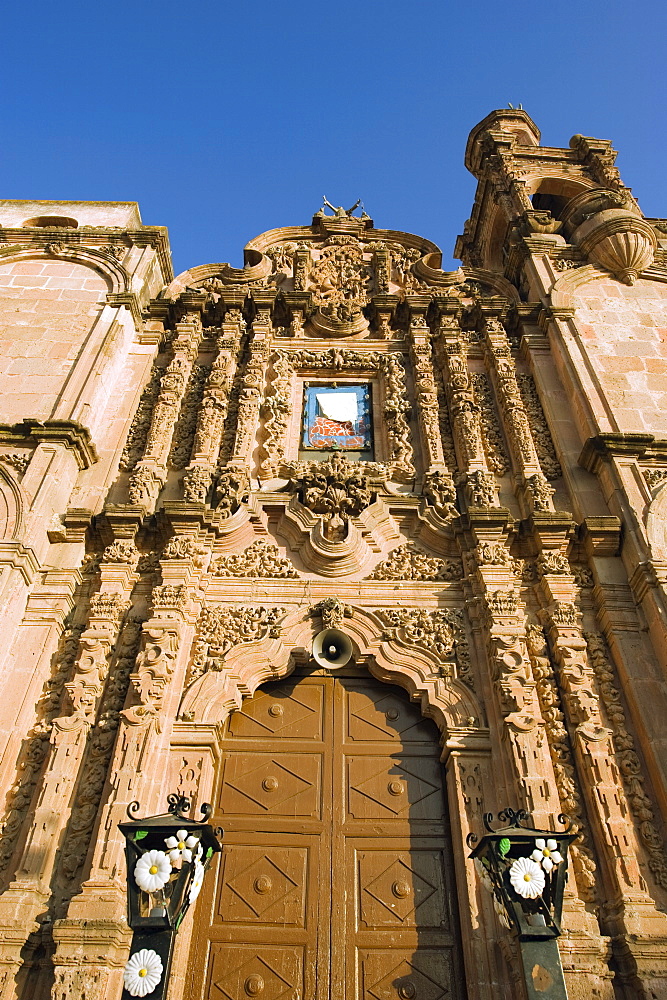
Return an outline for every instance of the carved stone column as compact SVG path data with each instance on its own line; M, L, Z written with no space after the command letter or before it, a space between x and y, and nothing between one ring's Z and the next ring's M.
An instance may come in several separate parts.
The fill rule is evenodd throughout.
M13 1000L17 995L16 975L30 950L23 948L29 935L37 930L36 918L48 909L51 892L50 881L77 785L82 779L82 764L108 671L109 655L118 632L120 619L129 607L129 594L137 577L133 569L139 554L131 540L113 542L105 551L106 560L100 567L100 591L91 598L88 627L81 634L71 677L66 683L60 715L52 721L50 744L41 780L37 785L34 815L16 867L14 879L0 899L0 967L4 966L6 975L1 994L2 1000Z
M221 336L217 340L217 353L204 389L201 406L197 415L191 463L183 478L183 498L188 502L205 503L212 481L227 414L231 387L234 376L243 324L240 309L227 310Z
M410 351L413 367L420 428L422 432L422 442L425 470L427 474L439 471L452 475L446 467L441 437L439 418L439 406L432 359L432 351L429 331L423 311L413 311L410 323Z
M553 491L549 486L541 468L516 376L516 370L506 332L500 320L494 317L487 317L484 326L486 360L498 400L501 417L510 447L514 469L521 485L527 513L533 510L554 510L551 498Z
M148 813L161 811L168 790L164 781L168 774L171 730L177 714L187 663L189 641L201 605L193 596L206 559L193 537L193 546L174 545L178 558L162 558L161 567L163 583L152 590L153 616L144 624L141 647L134 670L130 675L130 690L126 707L122 712L110 771L109 793L98 814L89 874L78 895L71 900L66 917L55 922L54 936L57 946L54 962L56 981L52 1000L75 996L78 980L84 974L101 984L94 1000L120 995L123 968L131 939L126 922L126 878L123 839L116 826L126 816L127 805L137 798ZM100 942L107 942L112 952L108 955Z
M588 648L578 611L572 602L559 599L573 593L570 577L543 567L542 586L551 603L543 615L551 650L557 667L565 714L572 737L573 749L599 860L607 884L613 887L615 894L607 897L600 914L604 929L611 935L620 978L629 988L647 996L660 951L667 945L667 919L657 909L646 889L642 868L642 848L649 848L649 864L658 883L665 882L664 846L641 844L641 828L646 819L646 802L638 802L635 817L639 830L633 825L633 796L636 792L637 773L630 779L625 774L629 766L617 750L627 744L627 735L615 745L614 732L602 717L600 692L602 679L594 667L595 657L600 655L598 647Z
M167 461L183 395L191 372L201 334L201 323L199 317L193 314L188 321L177 325L177 334L173 344L173 357L160 381L160 389L153 411L143 456L130 477L128 493L130 503L148 507L154 504L166 478Z
M494 476L489 472L484 451L479 411L468 370L466 354L457 317L449 315L441 317L439 324L439 354L444 371L445 389L449 405L455 446L460 468L464 471L468 500L471 506L497 506L497 493Z
M249 347L249 353L242 379L238 409L236 435L230 465L248 469L251 464L260 408L262 390L265 382L269 353L270 327L270 309L264 306L259 308L252 323L252 336Z
M261 407L261 414L264 420L264 428L265 438L262 446L264 457L260 465L259 476L262 480L274 478L277 474L285 452L285 442L287 427L291 411L291 396L293 369L288 352L278 351L273 355L272 374L264 401Z

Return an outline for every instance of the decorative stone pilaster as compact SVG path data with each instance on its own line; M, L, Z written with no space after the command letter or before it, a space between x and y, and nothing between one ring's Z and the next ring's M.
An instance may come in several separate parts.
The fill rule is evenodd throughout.
M143 456L130 477L128 488L129 503L150 507L154 504L165 480L168 457L183 395L191 372L201 334L201 323L198 316L191 316L188 322L179 323L176 328L176 337L173 344L173 357L160 380L160 389L153 410Z
M228 310L232 315L223 326L223 334L217 340L217 354L205 385L200 408L197 415L191 461L183 480L184 500L191 502L205 502L211 485L226 419L232 382L235 371L241 331L241 315L239 310Z
M252 337L249 347L249 354L242 377L240 396L238 405L236 435L230 465L249 467L254 446L260 408L262 389L264 385L269 356L270 314L268 307L263 307L258 310L252 324Z
M37 930L36 920L49 906L56 859L82 776L82 766L108 672L110 654L119 629L119 623L129 606L129 594L137 577L132 568L138 555L131 539L121 539L108 546L106 552L108 559L100 565L100 591L91 597L88 627L81 633L71 676L65 683L59 715L53 719L41 779L35 783L34 814L18 858L14 879L0 898L0 963L8 972L0 997L4 1000L12 1000L17 994L16 975L30 949L24 949L28 936Z
M201 605L197 599L198 583L208 558L208 546L198 541L192 533L189 540L194 544L170 542L161 563L162 583L151 591L152 617L143 625L139 653L129 678L130 686L125 708L121 712L109 775L108 794L98 813L88 876L79 894L71 899L66 916L56 921L53 932L57 947L54 958L55 978L52 1000L61 1000L64 990L79 976L104 984L101 992L90 995L96 1000L120 992L121 972L131 942L126 923L126 881L123 843L117 827L131 801L139 799L157 812L165 796L164 777L169 767L170 739L185 676L190 636ZM103 947L90 947L92 926L99 941L109 941L111 963Z
M410 353L413 367L419 422L422 435L421 439L424 452L424 465L427 473L435 471L451 473L446 467L440 430L438 394L434 376L430 336L424 313L413 311L410 322Z
M262 446L264 457L260 465L260 479L267 480L276 476L284 456L287 425L291 412L291 393L293 368L285 351L276 351L273 357L272 374L260 412L264 420L265 439Z
M497 495L494 477L488 470L483 444L479 407L476 402L467 364L466 353L458 320L455 316L444 316L440 318L439 333L439 354L444 370L444 382L450 410L454 440L459 466L465 476L467 496L471 506L497 506Z
M573 749L598 857L604 868L608 884L615 890L615 896L608 894L601 916L603 928L611 935L620 978L629 988L643 992L644 969L647 985L659 951L667 941L667 922L647 892L642 867L641 838L634 833L632 800L622 776L628 765L618 754L613 732L602 715L603 702L600 697L600 678L596 677L593 656L600 656L599 647L589 650L578 610L573 603L556 600L542 614L557 670L565 715L572 738ZM657 882L664 878L664 858L660 864L654 844L649 863ZM637 802L639 822L646 820L645 803ZM560 588L554 587L554 594L570 581L559 573ZM544 572L543 582L550 588L553 574ZM630 795L638 792L634 775Z
M536 509L553 509L551 497L544 487L546 480L543 476L517 379L516 370L506 332L500 320L494 317L487 317L484 326L485 350L486 360L495 390L501 416L510 448L514 469L523 487L522 491L526 513Z

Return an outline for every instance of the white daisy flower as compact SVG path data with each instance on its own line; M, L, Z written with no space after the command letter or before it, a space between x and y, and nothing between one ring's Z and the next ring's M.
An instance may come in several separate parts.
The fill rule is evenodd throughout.
M189 903L192 905L196 900L201 890L205 871L204 866L197 857L194 864L194 876L189 889L188 894Z
M165 841L166 846L169 850L169 857L173 863L177 862L181 860L188 862L192 861L192 851L198 844L198 839L191 835L189 837L186 830L178 830L175 836L168 837Z
M508 929L511 929L511 923L507 915L505 907L500 899L494 894L494 898L493 903L495 911L501 924Z
M509 871L509 877L514 890L520 895L526 898L535 898L541 894L545 886L545 875L540 865L530 858L519 858L514 861Z
M131 996L145 997L155 989L160 982L163 971L163 964L159 955L151 949L143 949L130 957L123 971L124 987Z
M555 839L549 839L537 838L535 842L536 848L531 855L532 860L542 865L545 871L550 872L555 865L562 862L563 858L557 849L558 845Z
M152 850L145 853L137 862L134 869L134 876L138 886L146 892L154 892L163 887L169 879L172 869L171 862L164 851Z
M493 882L487 869L478 857L475 861L475 865L479 879L487 891L492 892L494 891L494 887Z

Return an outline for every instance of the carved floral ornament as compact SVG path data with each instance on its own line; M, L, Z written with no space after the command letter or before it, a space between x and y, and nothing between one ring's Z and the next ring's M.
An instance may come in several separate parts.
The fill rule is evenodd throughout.
M204 608L198 621L186 693L179 714L186 720L217 721L267 678L276 679L290 672L293 656L309 657L313 636L323 628L337 628L349 635L373 675L402 685L415 696L421 690L434 710L428 712L445 727L479 725L483 713L474 695L465 614L461 609L381 609L373 611L348 606L337 598L328 598L309 609L259 606L221 605Z

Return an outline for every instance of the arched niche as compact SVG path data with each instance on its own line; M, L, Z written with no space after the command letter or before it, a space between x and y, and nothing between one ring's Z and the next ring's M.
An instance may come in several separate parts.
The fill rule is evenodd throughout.
M356 608L341 628L351 639L355 650L357 663L364 663L373 677L386 683L395 684L407 691L412 701L419 703L423 714L437 724L444 742L458 734L476 732L486 740L488 734L482 706L471 688L449 670L443 671L441 660L428 649L406 644L395 638L387 639L385 626L373 612ZM280 623L280 636L268 635L261 640L237 645L228 651L222 671L208 671L192 683L185 692L179 710L180 718L195 724L218 725L263 683L289 676L297 662L305 662L309 658L313 637L320 629L303 609L294 609Z
M647 536L653 560L667 561L667 482L661 487L649 506L646 518L646 524Z
M21 533L24 505L23 491L10 473L0 464L0 541L12 541L19 538Z

